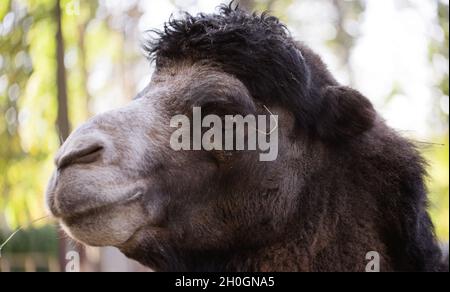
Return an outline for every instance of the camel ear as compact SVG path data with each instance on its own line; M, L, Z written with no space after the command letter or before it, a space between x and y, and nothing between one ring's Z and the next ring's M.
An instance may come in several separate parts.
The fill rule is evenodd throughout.
M353 137L360 135L373 127L376 116L376 112L370 101L359 92L348 87L342 86L329 86L322 91L323 100L322 109L317 124L317 130L320 137L326 141L337 142L343 142Z

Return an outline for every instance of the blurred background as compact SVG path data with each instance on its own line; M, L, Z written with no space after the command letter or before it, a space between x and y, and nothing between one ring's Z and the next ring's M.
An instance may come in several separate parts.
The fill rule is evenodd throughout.
M44 205L45 187L53 169L52 159L60 144L74 128L91 116L124 104L136 95L149 81L153 69L144 56L140 46L147 30L162 27L171 15L177 16L183 10L191 13L213 12L218 5L230 1L208 0L0 0L0 244L19 226L25 227L1 252L0 271L65 271L65 253L72 250L80 252L83 271L141 271L146 269L126 259L114 248L84 248L69 241L52 221L44 220L30 226L28 222L46 215ZM339 81L357 88L370 98L391 126L403 135L416 141L429 163L428 185L431 199L431 211L439 239L446 243L449 238L449 0L243 0L239 2L244 9L261 11L269 10L287 24L295 38L306 43L321 55Z

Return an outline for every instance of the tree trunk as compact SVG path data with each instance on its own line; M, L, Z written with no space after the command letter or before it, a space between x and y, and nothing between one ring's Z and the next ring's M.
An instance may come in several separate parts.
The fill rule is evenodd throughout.
M87 54L86 50L85 39L87 23L83 22L78 26L79 34L78 46L80 51L80 65L82 82L83 88L84 98L86 99L85 103L86 111L86 119L94 114L93 113L90 108L90 103L92 98L87 87L89 76L88 68L87 63Z
M62 143L67 139L70 133L70 124L68 114L67 82L64 58L64 42L62 29L61 0L56 0L54 11L55 22L57 26L56 39L56 58L57 62L56 67L57 93L58 108L56 126L61 142ZM66 240L66 236L61 229L59 232L59 262L61 271L65 271L67 249L68 245Z
M64 141L66 140L70 133L70 124L68 114L67 82L66 75L64 60L64 42L62 28L62 17L61 13L60 0L56 0L55 11L55 18L57 26L56 38L56 42L57 76L57 92L58 108L57 123L57 127L61 140Z

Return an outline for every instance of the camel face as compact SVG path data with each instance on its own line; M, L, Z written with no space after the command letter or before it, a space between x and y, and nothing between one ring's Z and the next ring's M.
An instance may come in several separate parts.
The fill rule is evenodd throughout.
M189 65L179 65L155 74L151 83L137 98L122 108L96 116L77 129L64 143L55 158L56 170L48 186L47 201L50 212L61 221L63 227L72 237L84 243L95 246L125 246L139 243L139 234L144 234L148 241L148 233L158 243L160 237L176 238L185 233L190 234L185 238L194 244L203 241L207 245L220 241L226 243L226 238L233 230L224 231L234 225L226 218L218 218L215 214L224 212L223 195L232 199L237 193L248 192L266 178L274 180L272 172L266 171L267 163L260 161L260 151L204 150L194 151L174 150L170 143L176 129L171 126L171 120L174 116L182 114L190 116L194 107L200 107L205 113L220 116L224 113L246 115L251 113L268 115L265 108L251 99L244 85L233 77L207 66ZM279 123L288 131L295 124L287 112ZM238 210L224 210L231 216L253 216L249 213L242 214ZM245 189L238 180L241 175L249 176ZM201 226L211 224L202 231L189 230L193 225ZM258 180L252 185L251 173L258 173ZM216 238L205 240L213 228ZM276 165L277 161L271 161L271 166ZM283 110L273 108L279 114Z

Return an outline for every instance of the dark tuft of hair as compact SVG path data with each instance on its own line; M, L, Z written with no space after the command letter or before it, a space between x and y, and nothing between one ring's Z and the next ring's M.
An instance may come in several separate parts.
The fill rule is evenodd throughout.
M292 38L287 28L276 17L266 14L249 13L232 4L222 5L216 14L199 14L195 16L186 13L179 19L171 18L165 25L163 30L151 32L157 36L146 43L144 48L148 57L156 62L157 70L163 67L169 62L176 61L189 60L193 62L206 61L218 66L225 72L238 78L246 85L253 98L265 103L281 105L292 110L296 117L299 125L306 129L312 128L319 113L320 95L315 95L316 89L312 87L310 67L303 55L298 45Z

